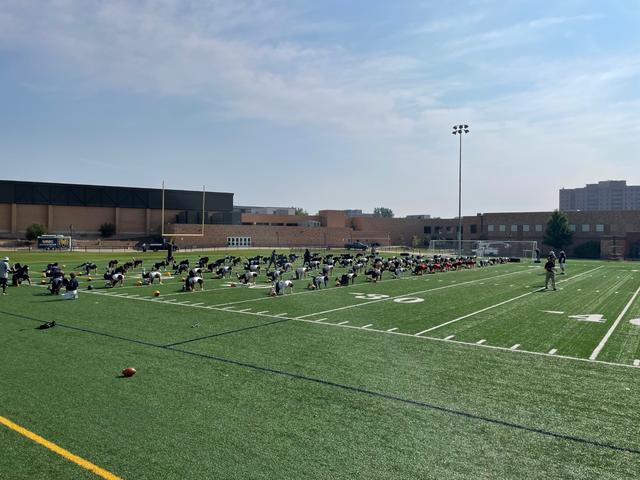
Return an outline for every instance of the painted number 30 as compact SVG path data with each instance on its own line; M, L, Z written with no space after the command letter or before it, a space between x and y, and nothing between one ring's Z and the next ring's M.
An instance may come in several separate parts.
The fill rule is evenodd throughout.
M382 300L390 297L389 295L368 293L370 294L355 293L351 293L355 296L354 298L366 300ZM424 299L415 297L400 297L392 300L396 303L405 304L419 303L424 301Z

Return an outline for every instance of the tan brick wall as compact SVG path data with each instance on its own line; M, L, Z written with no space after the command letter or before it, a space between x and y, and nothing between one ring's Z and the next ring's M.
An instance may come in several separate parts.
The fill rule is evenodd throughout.
M320 210L319 213L320 220L323 227L334 228L344 228L348 226L348 218L344 211L332 210Z
M178 235L174 237L178 245L188 245L227 246L227 236L252 237L252 245L256 247L273 247L277 246L287 247L321 246L328 245L338 247L344 245L344 239L350 238L351 230L346 228L338 229L329 229L321 227L283 227L261 226L227 225L205 225L205 237L182 237ZM200 231L200 227L196 225L174 225L168 227L169 231L176 233L196 233Z
M17 216L16 227L19 232L23 232L30 226L35 223L47 226L47 213L48 209L47 205L24 205L18 204L16 207Z
M48 228L51 233L69 233L69 225L73 225L73 231L76 233L89 233L98 232L99 226L104 223L115 223L115 208L95 207L59 206L53 206L53 225Z
M424 226L428 220L420 219L388 218L356 217L350 219L355 231L353 233L354 238L384 238L389 237L391 245L410 244L414 235L420 239L424 239ZM384 242L378 241L382 244Z
M119 217L118 234L145 234L146 228L146 209L121 208L120 210Z
M11 204L0 204L0 232L4 232L7 233L11 232Z

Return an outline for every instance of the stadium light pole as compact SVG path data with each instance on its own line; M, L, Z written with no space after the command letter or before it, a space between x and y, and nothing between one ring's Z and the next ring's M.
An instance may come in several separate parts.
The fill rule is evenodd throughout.
M461 255L462 251L462 228L461 205L461 176L462 154L462 138L463 134L469 133L469 126L465 124L466 125L454 125L453 128L452 135L459 135L459 195L458 228L457 234L458 246L458 255Z

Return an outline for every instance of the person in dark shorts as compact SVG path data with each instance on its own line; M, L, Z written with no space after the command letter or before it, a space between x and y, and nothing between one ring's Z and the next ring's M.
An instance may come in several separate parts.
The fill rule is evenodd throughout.
M563 276L565 273L566 255L563 249L559 253L558 258L558 262L560 267L561 273Z

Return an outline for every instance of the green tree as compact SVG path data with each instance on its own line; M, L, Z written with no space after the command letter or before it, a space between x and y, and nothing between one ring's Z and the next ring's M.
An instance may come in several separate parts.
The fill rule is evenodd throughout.
M115 226L111 223L104 223L100 225L99 229L101 236L105 238L113 236L115 234L116 230Z
M38 237L47 233L47 230L45 226L40 224L33 224L26 229L26 239L30 241L36 240Z
M302 216L307 216L309 215L307 211L305 209L301 208L295 208L295 215Z
M390 218L394 218L394 214L392 210L388 208L384 207L375 207L373 213L374 217Z
M562 249L571 244L573 233L570 231L567 216L562 212L556 209L548 219L544 236L543 243L544 243L557 249Z

